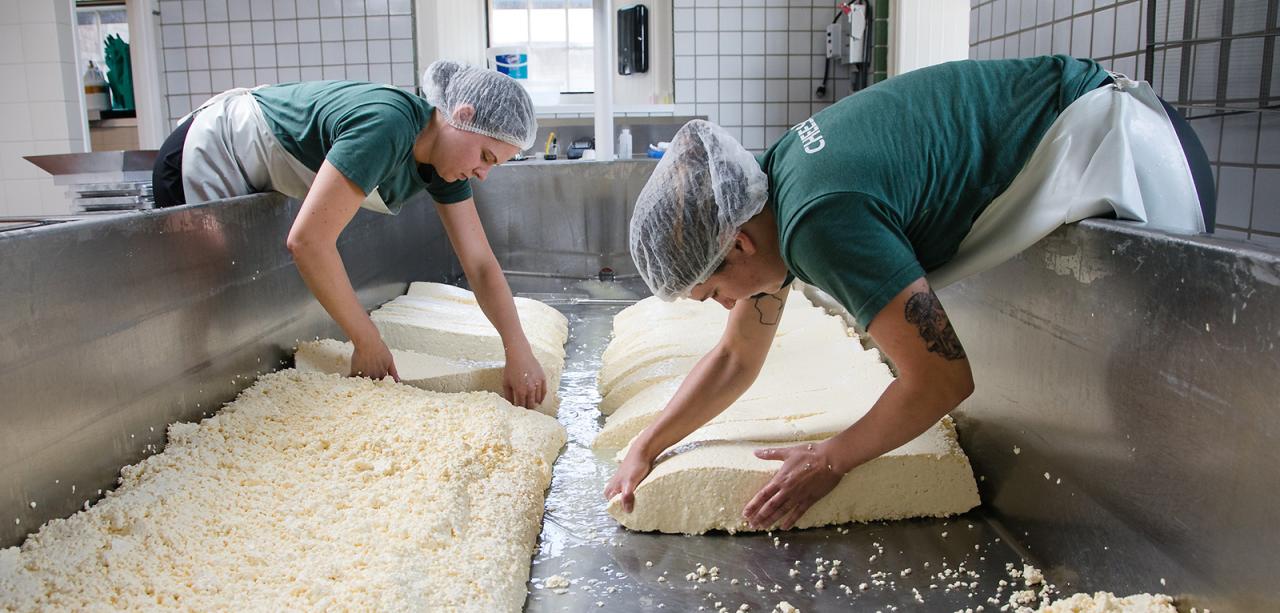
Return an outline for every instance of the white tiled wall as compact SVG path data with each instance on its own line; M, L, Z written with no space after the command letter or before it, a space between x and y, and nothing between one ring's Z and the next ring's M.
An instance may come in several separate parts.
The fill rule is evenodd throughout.
M1280 119L1268 112L1223 112L1222 108L1247 109L1273 105L1280 92L1280 81L1268 66L1280 66L1280 46L1274 46L1277 24L1267 22L1280 12L1278 0L1238 1L1220 0L1132 0L972 0L970 54L977 59L1019 57L1048 53L1063 53L1095 59L1112 70L1150 81L1155 90L1184 114L1204 145L1218 183L1217 234L1280 244L1280 201L1274 196L1280 188ZM1145 75L1146 43L1157 42L1151 75ZM1149 9L1153 11L1155 27L1149 38L1145 27ZM1264 57L1267 45L1273 46L1272 57ZM1271 87L1263 93L1264 78Z
M70 204L63 187L55 186L48 174L21 158L25 155L79 152L85 150L85 122L82 115L71 23L71 0L0 0L0 161L4 189L0 190L0 215L14 216L70 213Z
M1052 54L1064 54L1095 59L1107 68L1136 78L1146 79L1142 74L1146 0L971 0L970 27L971 57L975 59L997 59Z
M782 135L786 129L833 103L833 95L840 96L848 94L848 71L834 64L824 100L813 95L822 77L825 59L825 28L834 18L837 3L833 0L674 0L674 37L675 115L702 115L723 126L750 150L761 151Z
M231 88L305 80L346 79L386 83L412 89L417 81L415 73L413 4L411 0L164 0L160 2L164 76L171 121L175 121L212 95Z

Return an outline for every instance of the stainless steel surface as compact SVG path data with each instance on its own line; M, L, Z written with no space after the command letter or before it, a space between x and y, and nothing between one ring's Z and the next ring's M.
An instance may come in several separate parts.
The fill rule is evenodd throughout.
M150 181L157 150L135 150L24 156L25 159L54 176L55 183L61 185L74 183L101 182L128 180L141 180Z
M145 213L123 214L0 233L0 449L0 547L14 545L47 520L70 515L113 483L121 467L160 449L167 424L213 412L261 373L277 368L298 339L339 332L305 288L283 243L298 205L277 195L261 195L228 201ZM408 280L452 278L458 267L430 204L416 201L395 218L361 212L339 239L347 269L363 303L371 307L403 292Z
M0 232L27 229L84 219L99 218L128 213L125 211L84 211L73 214L25 216L0 216Z
M541 166L509 164L494 169L485 181L473 184L475 197L485 230L504 269L571 278L595 278L602 267L614 268L618 277L636 272L629 256L627 227L635 200L655 165L645 160L611 162L579 162L561 165L549 164Z
M1280 575L1280 531L1274 526L1280 497L1280 255L1252 244L1218 239L1175 237L1108 221L1088 221L1058 231L1004 265L940 293L973 365L978 391L959 411L961 441L984 481L980 486L985 505L1035 554L1043 556L1051 579L1073 578L1082 588L1130 592L1157 589L1178 596L1182 609L1210 607L1213 611L1280 611L1276 580Z
M603 489L615 466L610 459L593 454L589 444L604 422L597 410L596 376L603 350L611 334L612 318L624 305L566 304L558 307L570 318L568 354L560 392L562 399L559 418L569 432L569 442L555 466L539 548L533 562L526 611L633 611L674 611L715 610L717 601L732 611L747 603L752 611L769 611L784 599L804 611L851 610L953 611L981 605L987 610L999 609L986 599L998 596L1006 603L1012 590L999 587L999 580L1010 580L1005 563L1023 564L1013 540L979 510L950 520L918 520L756 535L709 535L696 537L635 533L620 528L604 511ZM817 588L815 557L842 561L835 578L823 572L824 588ZM701 583L684 578L700 565L718 568L718 580ZM569 592L559 595L543 586L551 575L560 575L573 581ZM551 283L517 287L535 294L553 288ZM593 286L570 288L569 295L591 294ZM962 564L966 571L960 577L938 577L939 573L956 571ZM643 285L623 286L643 296ZM964 579L964 587L946 587Z

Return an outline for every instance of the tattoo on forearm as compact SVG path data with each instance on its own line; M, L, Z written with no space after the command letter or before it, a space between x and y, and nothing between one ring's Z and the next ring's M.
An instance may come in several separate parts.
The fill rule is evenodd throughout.
M785 304L781 299L774 295L770 294L758 294L752 298L753 305L759 316L759 320L762 325L774 326L778 324ZM776 311L772 313L766 313L766 310L774 308L772 304L766 302L762 308L761 300L769 300L777 302Z
M928 351L938 354L949 360L957 360L966 358L965 352L937 296L931 290L916 293L907 300L905 307L905 319L917 327L921 338L925 341Z

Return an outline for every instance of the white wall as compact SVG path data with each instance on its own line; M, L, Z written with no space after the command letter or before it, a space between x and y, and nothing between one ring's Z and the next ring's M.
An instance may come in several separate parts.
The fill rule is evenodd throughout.
M386 83L412 90L416 84L412 0L161 0L159 4L164 75L170 125L213 95L232 88L305 80L342 79Z
M673 73L673 20L672 0L645 0L634 2L614 1L611 16L615 40L610 42L612 63L610 72L613 76L614 102L618 105L668 104L673 102L674 86ZM644 5L649 9L649 64L647 73L627 75L619 75L617 69L617 9L623 6Z
M158 0L126 0L130 45L131 65L138 130L139 149L158 149L169 134L171 126L163 82L162 48Z
M456 60L479 66L485 65L486 33L485 3L481 1L459 2L452 0L416 0L415 5L418 48L417 52L419 73L437 59Z
M762 151L783 135L787 129L850 93L847 67L834 63L824 98L814 95L825 69L825 29L834 17L838 0L744 0L734 7L712 0L674 0L674 64L676 115L703 115L722 126L749 150Z
M23 155L79 152L86 151L87 124L82 109L83 101L72 31L72 0L0 0L0 159L3 187L0 191L0 216L63 214L70 213L70 202L65 195L65 188L54 185L50 176L24 159Z
M894 0L890 11L892 32L889 49L888 70L890 75L901 74L915 69L950 61L969 59L969 3L964 0Z

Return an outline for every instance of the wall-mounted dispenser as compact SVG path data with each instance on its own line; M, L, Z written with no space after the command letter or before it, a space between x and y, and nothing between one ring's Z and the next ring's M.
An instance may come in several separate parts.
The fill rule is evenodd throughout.
M636 73L646 73L648 69L649 46L648 25L649 10L646 5L638 4L617 10L618 34L618 74L625 75Z

